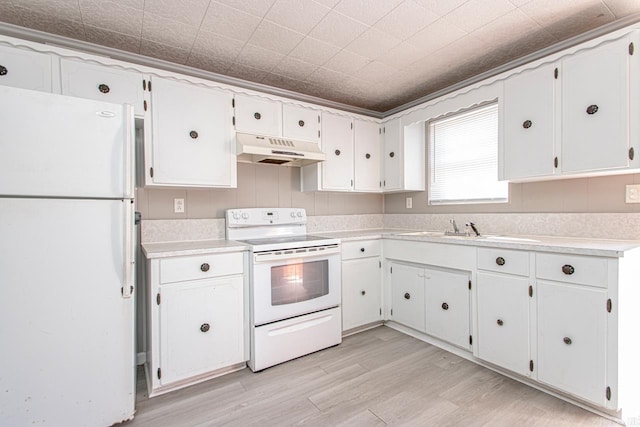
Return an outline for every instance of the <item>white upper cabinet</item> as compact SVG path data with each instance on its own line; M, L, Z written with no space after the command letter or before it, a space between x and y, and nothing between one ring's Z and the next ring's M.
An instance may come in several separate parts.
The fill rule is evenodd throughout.
M380 128L378 123L354 119L354 146L355 156L354 171L355 191L362 192L379 192L381 188L380 168L381 164L380 157Z
M354 153L353 150L353 118L324 112L322 114L322 149L326 155L326 159L322 164L322 190L348 191L353 188Z
M236 162L235 147L232 123L232 94L225 91L154 77L152 81L151 102L150 109L145 116L145 152L146 186L221 187L236 187Z
M419 123L403 126L400 117L382 124L383 147L382 152L382 188L384 192L413 191L425 191L425 132L424 123Z
M283 124L283 131L282 136L289 139L309 141L319 143L320 139L320 112L316 110L289 104L283 104L282 108Z
M638 62L638 53L631 55L631 38L624 38L616 41L606 43L596 48L578 53L563 60L560 69L562 82L562 154L560 161L563 174L610 169L625 168L629 166L629 102L637 103L638 99L630 97L630 77L637 79L637 75L630 74L630 61Z
M131 104L134 108L135 115L144 116L144 93L147 83L139 72L125 70L74 60L61 58L61 84L62 94L72 96L120 104L124 103Z
M269 136L282 136L282 105L280 102L256 96L239 94L235 96L234 104L235 108L235 128L237 132L255 134Z
M505 80L504 87L504 107L503 124L504 128L503 145L502 179L510 180L553 175L556 170L554 166L555 148L554 122L555 118L555 90L556 84L554 64L547 64L535 69L524 71Z
M0 46L0 85L3 85L27 89L50 92L52 91L52 61L54 57L48 54L31 51L15 48Z
M382 135L383 145L383 152L382 156L383 168L382 174L383 186L384 191L402 190L402 181L403 171L401 147L402 137L402 129L400 119L395 119L383 124L383 131Z

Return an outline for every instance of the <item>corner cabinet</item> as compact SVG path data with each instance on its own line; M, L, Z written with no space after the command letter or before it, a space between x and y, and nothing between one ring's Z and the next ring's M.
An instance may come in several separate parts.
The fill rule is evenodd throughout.
M157 77L153 77L149 83L150 102L145 115L145 186L215 187L228 188L236 187L237 179L235 140L233 130L232 94L222 90L185 83Z
M148 325L148 351L146 364L147 384L150 397L243 368L248 357L247 338L247 311L245 307L244 252L211 255L189 256L148 260L149 295L147 303Z
M343 242L342 247L342 315L343 331L348 331L382 321L382 287L381 264L381 240L366 240L365 241Z
M400 117L382 124L381 131L382 140L381 187L384 192L419 191L425 191L425 156L424 123L411 125L403 127Z

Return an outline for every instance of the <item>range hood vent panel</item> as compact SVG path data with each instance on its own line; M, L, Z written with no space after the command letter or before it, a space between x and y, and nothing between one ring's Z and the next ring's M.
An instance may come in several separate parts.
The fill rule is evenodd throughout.
M284 138L264 136L241 133L237 133L236 137L238 161L248 163L278 164L277 165L300 167L320 162L325 160L325 156L316 143L305 141L293 140Z

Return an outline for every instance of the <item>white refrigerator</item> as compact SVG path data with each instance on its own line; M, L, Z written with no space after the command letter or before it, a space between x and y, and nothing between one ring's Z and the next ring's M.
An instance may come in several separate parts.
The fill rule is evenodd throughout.
M134 299L134 186L133 177L134 123L132 107L0 86L0 426L108 426L133 417L135 400Z

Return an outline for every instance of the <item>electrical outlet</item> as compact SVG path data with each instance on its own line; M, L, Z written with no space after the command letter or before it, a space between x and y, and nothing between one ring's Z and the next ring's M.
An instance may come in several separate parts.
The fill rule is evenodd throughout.
M412 197L406 197L406 207L407 209L411 209L412 207Z
M174 201L174 213L184 213L185 211L185 206L184 199L182 198L175 198Z
M626 203L640 203L640 184L635 184L637 185L626 185L626 189L625 200Z

